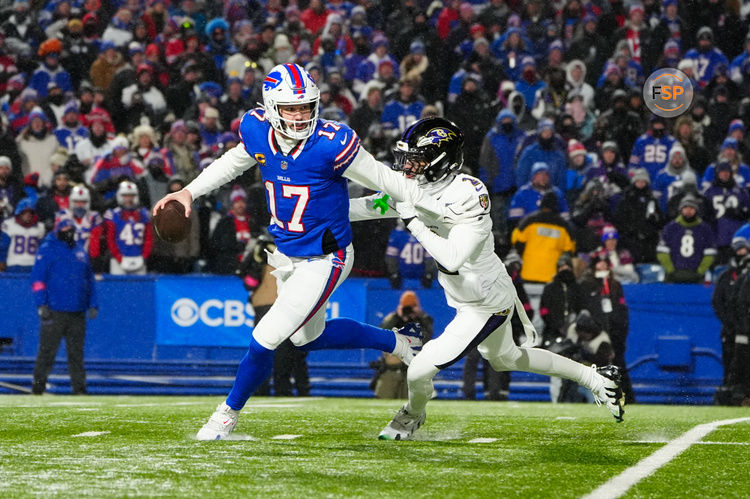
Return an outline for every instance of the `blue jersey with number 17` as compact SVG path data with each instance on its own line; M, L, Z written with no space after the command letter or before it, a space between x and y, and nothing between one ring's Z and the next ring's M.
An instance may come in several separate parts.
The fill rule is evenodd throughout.
M257 108L247 112L243 117L240 126L240 136L246 152L255 159L260 170L265 191L268 210L271 216L269 231L274 237L278 249L288 256L301 257L324 255L348 246L352 239L349 217L349 199L346 179L342 175L360 150L360 140L354 131L345 124L324 120L317 120L312 136L298 143L288 154L283 154L279 145L277 133L267 120L263 109Z

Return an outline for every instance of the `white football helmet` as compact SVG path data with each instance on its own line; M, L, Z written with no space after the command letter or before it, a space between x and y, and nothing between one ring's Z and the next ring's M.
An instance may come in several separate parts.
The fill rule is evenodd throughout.
M85 202L86 211L90 210L91 199L89 190L85 186L81 185L77 185L72 188L69 198L70 202L74 202L78 201ZM74 208L76 207L72 205Z
M126 209L133 209L139 205L139 198L137 186L132 181L125 180L119 184L116 194L116 200L119 206ZM125 204L124 196L128 195L134 195L133 202L132 204L130 203Z
M310 75L299 65L291 63L275 66L266 76L263 83L262 95L267 119L274 129L293 139L302 140L312 136L318 116L320 93L316 84ZM300 104L308 104L312 106L311 115L308 120L294 121L283 120L279 111L279 105L298 105ZM293 125L306 124L305 129L297 130Z

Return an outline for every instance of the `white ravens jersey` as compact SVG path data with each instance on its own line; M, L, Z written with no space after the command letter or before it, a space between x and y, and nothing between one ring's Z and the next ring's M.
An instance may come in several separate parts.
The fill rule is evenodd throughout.
M433 257L439 269L438 280L445 291L448 304L457 309L470 305L493 313L501 312L513 306L516 294L512 281L499 257L495 254L491 220L489 216L489 195L487 189L481 181L469 175L458 174L452 180L421 186L425 191L446 207L455 207L457 211L472 211L480 207L484 214L458 223L453 223L424 212L418 212L418 218L424 225L412 233ZM378 195L350 200L350 217L352 221L382 217L399 217L398 205L382 214L373 208L373 199Z
M6 261L7 267L16 266L26 266L30 267L34 265L35 256L42 241L45 236L45 228L42 222L38 222L29 227L25 227L19 224L15 218L10 218L2 222L2 234L10 239Z

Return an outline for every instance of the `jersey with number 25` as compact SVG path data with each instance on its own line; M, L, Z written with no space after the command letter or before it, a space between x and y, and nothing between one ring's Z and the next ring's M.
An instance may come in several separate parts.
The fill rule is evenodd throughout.
M288 256L303 257L327 254L349 245L352 239L349 217L349 203L347 181L342 175L360 150L360 140L354 131L345 124L319 119L311 136L301 141L286 155L282 153L275 131L266 119L264 109L257 108L249 111L243 116L240 126L240 136L246 152L256 161L261 173L268 209L271 216L269 231L274 237L279 250Z

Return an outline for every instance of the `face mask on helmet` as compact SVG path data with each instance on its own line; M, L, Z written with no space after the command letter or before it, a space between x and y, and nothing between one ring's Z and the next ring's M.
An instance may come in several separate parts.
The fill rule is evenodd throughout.
M116 195L116 199L119 206L125 209L135 209L139 203L138 191L136 186L133 182L125 181L127 182L122 182L118 188Z
M303 140L311 136L314 130L318 117L320 94L318 87L307 72L297 64L283 64L274 67L265 78L263 84L263 99L267 119L275 130L292 139ZM309 118L306 113L293 113L297 115L292 119L282 116L282 106L301 106L310 105Z
M403 134L393 151L395 159L392 168L397 171L403 172L408 178L416 178L420 184L440 181L459 169L463 163L463 133L455 124L442 118L425 118L411 125Z

